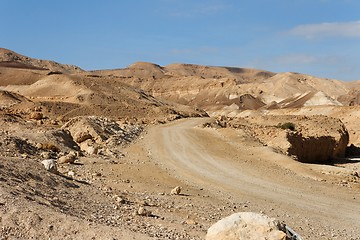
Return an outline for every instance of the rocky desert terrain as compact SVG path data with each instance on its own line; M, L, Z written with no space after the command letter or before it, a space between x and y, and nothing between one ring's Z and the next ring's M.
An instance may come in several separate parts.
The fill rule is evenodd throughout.
M186 64L173 64L165 66L142 62L135 63L126 68L88 71L76 66L35 59L1 48L0 53L0 239L205 239L209 228L221 219L238 212L255 212L274 218L290 227L304 239L360 239L360 97L360 81L349 82L320 78L298 73L275 73L262 70L228 67L217 67Z

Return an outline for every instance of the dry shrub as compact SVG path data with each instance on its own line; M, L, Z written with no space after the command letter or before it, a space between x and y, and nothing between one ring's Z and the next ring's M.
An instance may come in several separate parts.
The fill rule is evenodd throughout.
M282 129L288 129L292 131L295 131L296 130L295 125L296 124L289 122L287 122L283 124L278 123L280 124L276 127L278 127Z
M42 149L47 150L49 150L55 152L59 152L60 150L59 148L52 143L43 143L42 145Z

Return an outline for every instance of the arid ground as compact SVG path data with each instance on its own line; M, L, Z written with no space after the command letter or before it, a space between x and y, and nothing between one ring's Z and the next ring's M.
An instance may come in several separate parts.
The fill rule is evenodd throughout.
M298 73L274 73L262 70L182 64L174 64L163 67L150 63L139 62L122 69L87 71L75 66L27 57L6 49L0 49L0 239L205 239L207 229L217 221L235 212L258 212L277 219L289 226L305 239L360 239L360 96L360 81L349 82L320 78ZM41 162L51 160L56 162L57 170L47 171ZM178 185L181 189L180 193L170 193Z

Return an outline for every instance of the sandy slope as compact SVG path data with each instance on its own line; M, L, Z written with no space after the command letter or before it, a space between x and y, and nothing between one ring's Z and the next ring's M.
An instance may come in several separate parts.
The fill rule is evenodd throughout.
M260 209L270 209L270 215L280 218L293 227L307 239L351 239L351 237L360 236L358 225L360 221L359 192L354 192L323 181L317 181L319 175L311 170L311 166L298 163L282 155L277 154L267 148L250 141L242 133L228 134L226 139L221 132L211 129L204 129L195 127L208 119L193 119L180 121L172 124L153 128L146 137L147 145L152 159L158 162L172 174L188 183L203 187L217 193L218 197L231 199L235 202L245 199L255 202Z

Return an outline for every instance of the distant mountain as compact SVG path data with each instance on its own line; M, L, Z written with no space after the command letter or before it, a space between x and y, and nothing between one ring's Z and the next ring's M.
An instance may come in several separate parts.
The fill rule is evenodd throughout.
M138 62L133 64L126 68L122 69L93 71L93 73L102 76L111 76L116 77L129 84L147 91L157 97L184 104L191 105L210 111L210 110L233 109L231 110L293 108L299 108L305 106L334 105L332 106L353 105L358 105L360 101L358 95L360 83L354 82L345 82L337 80L316 77L304 74L287 72L283 73L275 73L263 70L244 68L207 66L188 64L172 64L164 67L151 63Z
M77 66L65 64L61 64L53 61L47 60L43 60L27 57L10 50L4 48L0 48L0 66L7 67L26 69L46 70L55 71L66 73L76 73L83 72L83 70Z
M137 62L125 68L90 71L85 71L73 65L62 64L51 61L35 59L21 55L9 50L0 48L0 64L2 68L0 76L0 86L32 84L48 75L61 73L75 75L82 79L86 78L97 79L96 82L101 81L111 83L109 79L115 81L113 84L120 82L145 91L156 98L191 106L208 111L228 110L267 109L298 108L309 106L322 106L326 105L339 106L360 105L360 81L348 82L333 79L321 78L299 73L286 72L282 73L276 73L264 70L233 67L207 66L191 64L183 64L179 63L162 66L153 63L143 62ZM54 77L45 79L52 79L49 84L56 79L59 83L68 77L63 77ZM27 69L30 71L15 72L10 69ZM31 86L38 88L39 83Z
M137 121L146 122L159 121L163 122L169 120L189 116L206 116L205 112L191 107L178 104L161 101L139 89L117 80L115 77L97 76L92 73L84 71L75 66L57 63L52 61L34 59L29 57L23 56L7 49L0 49L0 112L13 113L19 114L25 116L31 113L33 108L41 109L49 119L57 119L62 121L66 121L70 118L78 116L96 116L109 117L115 119L127 119L130 121Z

